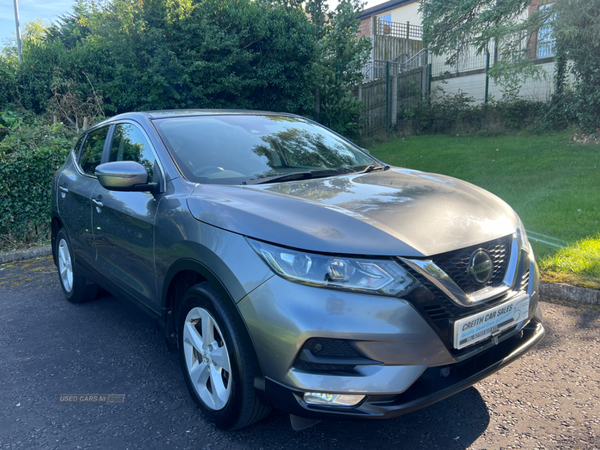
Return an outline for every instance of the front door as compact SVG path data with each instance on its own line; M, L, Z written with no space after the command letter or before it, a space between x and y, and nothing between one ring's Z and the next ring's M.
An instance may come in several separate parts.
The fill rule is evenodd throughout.
M145 192L130 192L110 191L99 185L92 194L93 209L92 216L98 269L105 277L155 311L159 311L159 302L156 292L154 261L154 221L161 195L155 195ZM160 172L155 154L146 136L138 126L130 123L122 123L115 126L109 154L109 161L136 161L146 167L151 180L157 180Z
M58 191L57 206L71 244L75 262L84 262L92 265L95 258L95 251L93 247L93 237L91 217L92 210L90 201L92 193L99 184L94 172L96 167L101 162L103 151L110 126L105 126L87 134L81 148L76 145L74 163L62 172L58 184Z

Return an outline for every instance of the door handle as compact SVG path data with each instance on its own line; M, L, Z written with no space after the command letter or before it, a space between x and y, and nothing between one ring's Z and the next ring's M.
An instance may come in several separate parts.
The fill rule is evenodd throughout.
M68 193L69 190L68 189L66 186L67 185L62 185L57 188L63 193Z
M95 199L92 199L92 202L95 204L97 208L101 208L103 207L103 203L99 200Z

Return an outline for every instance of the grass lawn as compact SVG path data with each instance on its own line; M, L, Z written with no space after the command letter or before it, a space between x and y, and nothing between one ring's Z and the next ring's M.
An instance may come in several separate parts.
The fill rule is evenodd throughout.
M468 181L495 194L512 206L522 219L546 280L567 282L600 289L600 145L594 144L587 145L573 144L570 138L570 132L542 135L534 135L523 133L491 137L431 135L398 139L369 147L372 154L389 164L448 175Z

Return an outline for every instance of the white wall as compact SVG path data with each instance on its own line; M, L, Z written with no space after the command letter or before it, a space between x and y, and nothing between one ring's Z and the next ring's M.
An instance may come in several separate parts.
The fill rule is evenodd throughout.
M474 98L477 103L483 103L485 96L485 73L472 75L462 76L448 79L444 81L433 81L431 86L433 95L439 95L438 87L444 90L445 93L452 94L463 92L467 95ZM547 63L540 66L546 76L540 80L528 80L523 83L520 90L520 97L537 101L548 101L554 91L554 63ZM489 79L488 95L493 95L495 100L500 100L502 96L501 86Z
M421 17L419 11L420 2L417 1L393 10L391 12L391 21L394 22L404 23L409 22L413 25L421 26ZM385 13L378 16L384 15L390 12L389 11Z

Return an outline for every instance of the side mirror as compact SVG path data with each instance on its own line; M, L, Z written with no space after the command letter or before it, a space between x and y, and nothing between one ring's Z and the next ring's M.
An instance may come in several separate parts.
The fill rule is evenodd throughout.
M148 174L146 170L140 163L133 161L120 161L116 162L110 162L98 165L95 170L95 174L103 187L109 190L120 191L154 191L157 187L157 183L148 183Z

